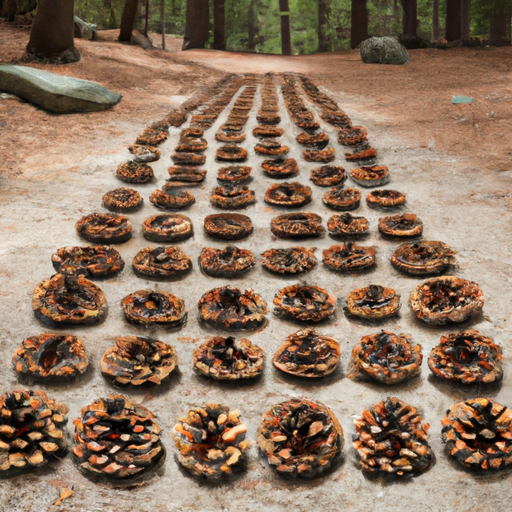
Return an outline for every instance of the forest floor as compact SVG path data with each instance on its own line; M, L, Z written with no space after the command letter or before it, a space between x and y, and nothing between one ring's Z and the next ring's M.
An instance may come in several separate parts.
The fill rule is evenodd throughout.
M1 165L12 171L22 155L26 155L34 140L43 135L52 142L52 151L58 152L69 143L69 133L83 141L86 154L108 135L111 147L114 138L119 137L119 144L126 145L130 140L124 132L125 123L141 128L159 118L199 88L216 80L225 72L243 72L294 71L307 73L318 83L339 94L343 107L376 112L375 123L383 128L392 129L397 135L406 136L412 145L428 148L436 147L449 154L470 157L476 166L497 171L508 171L512 165L510 126L512 115L512 98L510 85L512 80L512 48L455 48L448 50L427 49L411 51L411 63L405 66L364 65L358 51L291 57L197 50L180 52L181 39L167 36L168 51L154 50L147 51L135 46L120 44L116 41L117 31L100 31L98 40L94 42L75 40L83 59L78 63L65 66L46 66L50 71L96 81L123 94L123 102L109 112L84 116L52 116L16 100L4 100L0 115L0 127L9 126L1 135L4 148L10 148ZM0 28L0 62L15 62L22 58L30 30L2 24ZM451 105L452 94L475 97L472 105ZM153 34L154 44L160 44L160 35Z
M76 235L74 225L83 215L102 210L101 195L123 184L115 178L115 168L129 157L127 148L144 128L226 73L304 72L329 92L356 124L366 126L379 163L390 167L391 187L407 194L407 208L424 221L424 239L446 241L456 250L458 262L450 272L480 284L485 300L484 312L457 326L430 327L419 323L407 305L407 298L421 279L399 273L388 261L398 242L380 237L376 225L383 213L369 208L363 200L357 214L368 218L371 232L363 244L377 247L377 266L366 273L341 275L330 271L320 262L323 250L336 242L328 235L299 243L316 251L319 265L299 278L329 290L341 304L351 290L372 284L388 285L401 294L401 313L381 324L368 324L345 315L339 306L334 317L315 328L339 341L342 355L339 369L325 379L297 379L275 370L269 360L277 348L299 326L270 313L267 328L245 335L265 350L267 358L262 378L242 384L218 383L201 378L192 371L192 352L202 340L219 332L200 323L196 305L203 292L227 282L201 274L196 261L204 246L225 247L224 241L210 239L201 228L206 213L218 213L208 202L215 181L215 131L226 119L226 110L206 134L208 175L203 185L190 190L197 202L185 212L194 224L194 236L179 246L191 257L195 268L185 278L170 282L155 282L134 275L130 263L137 252L149 244L140 233L143 220L159 212L147 200L154 189L163 185L180 130L172 128L159 161L153 163L154 182L134 186L145 199L142 210L130 214L134 238L117 247L127 265L117 276L97 282L107 296L108 316L101 325L69 327L85 343L91 364L86 374L74 382L38 384L51 397L70 406L68 433L84 405L115 392L125 393L151 410L163 428L162 441L169 456L156 476L139 488L114 488L91 482L75 468L71 456L31 472L0 481L0 512L64 511L69 512L284 512L421 510L425 512L508 512L512 500L511 471L477 475L456 468L443 449L440 420L455 402L488 395L501 404L512 406L512 239L511 235L512 191L512 48L492 48L412 51L408 66L363 65L357 51L291 58L197 50L180 52L180 39L168 37L168 52L118 44L115 31L100 32L98 41L75 41L83 60L68 66L44 66L57 73L96 81L123 94L122 102L106 112L55 116L5 94L0 101L0 393L22 386L11 366L12 355L24 339L46 330L32 312L31 301L35 285L54 273L49 256L60 246L87 244ZM170 433L172 425L192 406L213 402L239 407L252 441L264 411L282 400L304 396L324 403L335 412L345 432L345 461L328 474L308 483L280 479L252 446L248 471L223 484L209 485L180 471ZM351 444L354 428L352 417L391 394L418 408L430 427L429 440L437 460L425 474L396 483L367 478L358 470ZM476 328L504 348L504 380L496 385L460 386L431 377L426 358L442 334L468 328ZM179 368L163 386L118 389L100 373L98 360L117 335L150 335L175 346L179 357ZM410 334L423 348L422 374L396 387L348 379L351 350L362 336L383 329ZM143 288L169 291L186 301L188 321L178 332L158 328L146 329L126 323L120 304L125 295ZM262 200L272 181L260 172L262 158L254 152L253 128L260 98L257 93L243 145L248 152L257 202L244 210L254 224L254 234L239 243L259 257L263 250L295 243L274 239L268 227L276 212ZM233 286L255 289L273 310L272 299L281 287L297 283L297 277L271 275L258 265L247 274L229 281ZM19 62L30 32L0 24L0 62ZM284 142L300 166L299 178L306 184L313 164L305 162L295 140L298 131L280 100ZM319 213L325 222L332 213L321 200L325 190L313 186L313 199L306 209ZM321 122L337 151L337 164L349 168L333 127ZM52 506L62 488L74 488L74 494L60 506ZM473 105L452 105L453 94L474 97Z

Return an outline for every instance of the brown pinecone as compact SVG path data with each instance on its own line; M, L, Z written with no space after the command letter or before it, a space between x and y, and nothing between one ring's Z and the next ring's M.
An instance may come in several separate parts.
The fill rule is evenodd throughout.
M9 476L21 470L45 465L51 457L63 457L67 451L67 444L63 428L66 423L68 410L64 404L56 404L55 400L49 399L43 391L21 390L14 390L3 394L0 398L0 476Z
M427 470L433 462L433 453L427 441L429 424L427 423L422 424L422 419L415 408L393 397L380 402L371 408L363 411L362 415L355 420L356 432L353 445L359 456L363 471L371 473L394 474L399 476L420 474Z
M275 405L268 411L264 415L257 433L257 441L261 450L266 456L270 465L281 475L288 478L316 478L335 466L338 459L342 454L344 439L343 429L331 410L319 403L303 399L292 399Z
M25 339L21 347L16 350L12 361L14 370L20 375L35 379L70 379L86 372L89 363L85 348L81 340L71 334L62 334L45 333Z
M115 339L116 345L108 348L100 360L100 366L103 373L108 377L113 377L118 384L131 384L136 386L146 383L160 384L175 368L178 361L176 350L172 346L157 340L135 336L120 336Z
M442 420L442 439L446 444L447 452L456 462L469 469L479 471L491 471L502 470L512 465L512 410L488 398L478 398L454 404Z
M115 394L103 399L97 399L92 403L82 408L81 417L74 421L75 427L75 444L73 452L76 461L81 469L94 475L117 479L129 478L152 469L165 458L165 450L162 444L160 435L161 429L154 420L153 414L143 406L134 403L127 397Z
M190 410L186 418L180 418L178 423L173 429L171 434L180 452L179 462L189 471L196 476L202 476L208 479L217 480L229 475L235 470L239 470L245 468L246 456L251 442L245 439L247 428L245 424L240 421L238 410L230 410L225 406L211 403L202 408Z

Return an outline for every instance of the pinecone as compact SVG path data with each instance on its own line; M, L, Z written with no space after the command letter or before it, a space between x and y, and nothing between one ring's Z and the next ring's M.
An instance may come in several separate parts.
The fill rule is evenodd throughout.
M353 348L352 359L354 370L353 376L360 375L368 377L375 381L390 385L397 384L420 374L423 356L421 345L412 343L410 335L404 334L398 335L390 331L383 330L379 333L374 333L362 337L361 341Z
M248 427L240 421L238 410L230 410L225 406L210 403L203 408L190 410L186 418L180 418L178 423L173 429L171 434L180 452L179 462L194 475L201 476L213 480L218 480L229 475L235 470L244 469L246 453L252 443L244 438Z
M115 479L122 479L129 478L152 469L165 458L165 450L162 444L160 435L161 429L154 420L153 414L143 406L134 403L127 397L118 394L102 399L98 399L81 409L82 417L74 421L75 427L75 440L76 444L73 449L73 453L80 468L97 476L102 476Z
M269 464L280 474L288 478L315 478L333 467L338 459L342 454L344 443L343 429L331 410L319 403L303 399L291 399L291 400L277 404L264 414L257 435L257 441L262 452L267 456Z
M116 337L116 345L108 348L100 360L100 366L103 373L108 377L113 377L117 383L124 384L140 385L148 382L159 385L175 368L178 361L176 350L172 346L157 340L135 336Z
M13 368L19 375L35 379L50 380L59 380L70 379L86 372L89 363L85 348L81 340L71 334L60 334L45 333L25 339L21 347L17 349L13 357Z
M428 423L421 424L422 420L415 408L393 397L380 402L368 410L364 410L361 416L355 419L356 433L353 445L359 456L363 471L371 473L395 474L399 476L420 474L428 469L433 460L433 453L427 441Z
M464 467L478 471L492 471L505 469L512 464L512 410L488 398L478 398L454 404L443 419L442 438L451 457Z
M15 390L6 393L0 397L0 476L9 476L21 470L45 465L51 457L63 457L67 451L67 444L63 428L66 423L68 410L64 404L56 404L55 400L49 399L43 391L21 390Z

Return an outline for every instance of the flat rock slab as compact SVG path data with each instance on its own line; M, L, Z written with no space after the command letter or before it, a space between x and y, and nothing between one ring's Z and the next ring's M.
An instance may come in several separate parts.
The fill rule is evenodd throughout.
M471 104L474 102L474 98L473 97L461 96L453 96L452 99L452 104Z
M91 112L105 110L118 103L121 99L121 94L103 87L97 83L60 75L46 71L29 67L9 65L0 65L0 91L13 94L48 111L59 114Z
M360 51L361 57L364 63L373 63L399 65L409 63L409 55L405 47L398 41L391 37L373 37L362 42L360 46Z

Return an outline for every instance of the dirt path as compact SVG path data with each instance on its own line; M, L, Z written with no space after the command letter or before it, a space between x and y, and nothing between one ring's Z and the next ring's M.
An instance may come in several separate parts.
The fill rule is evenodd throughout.
M90 482L76 470L69 456L60 463L0 483L0 512L63 510L86 512L241 511L349 511L354 512L411 510L467 512L484 509L507 512L512 495L508 474L476 476L455 468L443 452L439 420L454 402L483 394L512 407L511 253L510 220L512 200L510 63L512 49L432 51L413 51L409 67L363 66L354 52L325 56L286 58L199 51L168 53L121 45L111 39L98 42L76 41L84 60L76 65L50 68L55 72L95 80L124 94L122 102L109 112L81 115L53 116L12 98L0 99L0 355L1 392L21 386L11 369L10 358L23 339L46 330L34 317L30 302L35 285L54 272L49 257L60 246L85 244L75 235L74 224L82 215L101 210L101 195L120 185L113 172L128 156L127 147L142 129L201 88L229 72L305 71L331 91L355 123L365 124L382 163L390 167L393 187L407 193L408 207L425 222L424 238L448 242L459 253L455 274L478 282L485 295L485 316L478 316L460 327L475 327L503 346L505 375L502 385L478 389L449 386L432 379L424 359L421 377L394 388L354 382L346 377L352 346L364 335L382 328L408 333L423 346L425 359L441 335L459 327L427 328L417 322L405 303L419 280L397 273L388 262L396 243L379 237L376 226L381 213L362 206L359 214L368 217L372 232L365 244L378 247L377 268L368 274L339 276L326 271L321 263L302 279L327 289L342 301L351 290L373 283L393 287L403 296L400 316L375 327L347 318L340 307L335 318L319 326L318 330L339 340L342 348L341 370L322 382L307 383L278 374L268 360L284 339L299 327L270 315L268 328L247 337L264 348L268 359L262 380L242 386L221 386L196 377L191 368L192 352L211 331L198 323L196 302L205 291L226 282L202 276L195 261L205 245L221 247L226 244L207 238L201 229L205 214L214 212L208 198L215 183L214 134L227 113L207 133L207 184L192 191L197 203L187 211L196 228L194 237L180 245L196 265L189 277L173 283L158 283L135 277L129 265L139 248L149 245L141 235L141 221L157 212L147 200L154 189L162 185L180 131L172 128L169 140L161 146L162 159L154 164L156 182L136 187L146 200L143 210L129 216L134 226L134 239L118 247L127 264L120 276L97 283L105 292L109 306L108 318L102 325L72 329L85 342L92 364L86 378L66 385L50 384L41 386L50 395L69 405L70 432L82 406L97 398L119 390L153 410L164 429L163 442L169 454L163 468L148 484L136 489L114 489ZM316 481L297 483L278 479L252 447L248 471L228 485L208 486L179 471L169 429L191 406L214 400L240 409L249 427L248 438L254 439L262 413L281 400L302 395L330 405L345 429L346 459L334 472ZM117 335L142 333L141 328L125 324L120 305L121 298L142 287L162 289L185 299L189 315L187 325L177 333L157 329L146 332L176 346L180 360L180 372L161 388L117 390L99 373L98 360ZM418 407L430 425L430 442L438 460L426 474L408 482L390 485L368 480L356 467L351 447L352 415L392 394ZM266 248L291 245L270 236L269 223L275 213L261 199L272 182L259 172L261 160L252 150L256 140L249 135L245 144L256 177L251 184L258 202L246 210L256 229L240 246L252 250L257 257ZM258 266L243 278L232 280L234 286L254 288L270 304L278 289L298 281L269 275ZM0 25L0 59L9 60L21 56L29 33ZM286 134L284 139L301 164L300 180L307 184L310 165L304 162L293 140L298 131L281 107ZM333 212L322 204L323 189L314 188L311 210L319 212L325 221ZM74 486L74 495L60 507L52 507L60 488ZM303 242L308 247L317 247L316 256L335 241L327 237ZM452 94L475 96L474 106L451 106ZM254 126L257 99L246 132ZM335 130L323 124L333 141ZM342 148L334 143L343 166Z
M475 167L498 171L512 170L512 143L510 139L512 124L512 48L453 49L448 51L430 49L411 51L411 63L406 66L383 66L362 64L357 51L309 56L286 57L196 50L180 53L178 40L169 37L168 45L175 52L149 51L129 45L121 45L115 41L116 31L103 31L98 42L75 41L83 59L79 64L48 68L52 71L97 81L122 93L124 98L119 106L107 113L82 116L53 117L12 100L3 100L0 112L0 127L10 126L0 136L5 148L11 146L2 164L6 170L14 170L33 143L43 133L58 153L57 146L65 147L70 133L84 141L88 153L108 136L109 140L118 137L121 146L132 140L123 136L124 123L128 121L136 130L157 119L196 89L211 82L225 72L244 72L293 71L307 73L319 83L337 93L341 104L349 114L371 112L375 126L387 130L391 129L412 147L436 147L448 154L469 158ZM10 61L21 57L28 38L28 31L3 24L0 31L0 61ZM451 105L452 95L474 96L475 102L471 105Z

